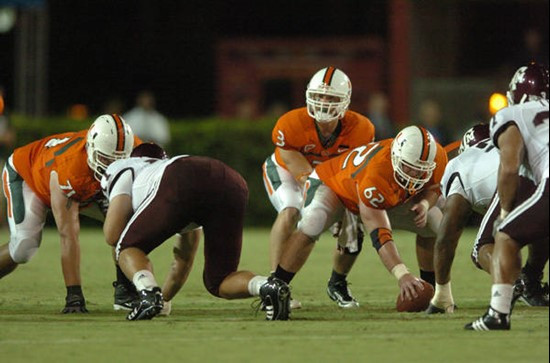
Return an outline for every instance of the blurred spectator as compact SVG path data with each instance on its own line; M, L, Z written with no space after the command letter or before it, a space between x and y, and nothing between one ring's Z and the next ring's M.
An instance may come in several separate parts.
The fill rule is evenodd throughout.
M426 128L435 138L441 145L446 145L450 142L447 130L446 129L442 122L442 115L439 103L432 99L426 99L420 104L419 113L418 124Z
M122 114L125 107L124 103L120 98L116 97L110 97L103 105L103 110L102 114L117 114L121 115Z
M380 140L394 137L397 134L393 123L388 114L389 105L389 101L386 95L381 92L371 94L368 100L366 115L375 126L375 136L376 140Z
M15 146L15 139L16 135L13 127L10 122L7 111L6 102L4 96L4 90L0 85L0 170L2 170L7 159ZM4 194L0 192L0 225L4 225L6 221L5 215L6 211L6 204Z
M542 64L548 65L549 56L548 45L548 41L544 39L547 35L542 34L540 30L536 28L527 28L523 34L523 42L513 62L514 62L513 67L514 71L518 68L532 61Z
M153 94L149 91L143 91L138 94L135 107L122 116L131 127L135 135L136 135L144 141L150 141L162 146L165 147L169 144L171 138L169 124L166 118L155 109L155 99Z
M235 118L239 120L257 120L257 108L252 98L247 97L243 96L238 98L235 109Z

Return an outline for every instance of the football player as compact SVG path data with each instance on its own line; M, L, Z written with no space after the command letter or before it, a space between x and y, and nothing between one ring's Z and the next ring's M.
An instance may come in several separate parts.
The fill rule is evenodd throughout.
M38 250L48 210L52 211L60 236L62 269L67 292L63 313L87 312L85 301L81 287L79 232L79 212L97 199L100 192L100 179L109 164L116 160L128 157L134 145L134 137L130 128L120 116L115 114L99 116L88 130L58 134L47 137L16 149L10 157L3 170L3 189L7 199L10 234L10 241L0 247L0 278L9 274L20 264L28 262Z
M374 140L375 129L369 119L349 109L352 87L350 80L343 71L331 66L320 70L313 75L306 89L306 107L291 110L279 118L272 132L272 140L275 146L275 152L267 158L263 166L264 185L270 200L278 214L270 233L270 267L274 271L280 260L281 254L285 248L284 243L294 230L300 217L303 203L303 186L315 166L324 161L342 154L358 146L367 144ZM335 226L334 234L339 238L338 247L334 254L332 275L328 283L327 294L342 308L358 307L358 303L349 292L346 278L360 250L362 241L362 233L358 228L357 219L351 214L347 214L341 225ZM298 301L292 300L292 308L301 307ZM348 241L353 247L345 248Z
M289 283L306 261L318 237L330 226L341 217L346 209L359 216L383 264L398 280L401 296L409 300L418 296L415 289L423 289L421 282L411 274L400 258L392 236L392 231L386 210L409 201L409 208L415 215L413 222L417 228L426 228L429 223L429 210L436 204L439 194L439 183L448 159L442 147L438 145L431 134L422 127L411 126L402 130L395 138L380 141L358 147L317 166L306 182L305 204L297 229L290 237L274 276Z
M511 81L507 95L509 106L497 112L490 122L491 139L500 152L500 160L497 181L497 194L494 202L500 206L499 215L494 224L495 242L492 257L491 273L493 281L490 306L484 315L464 327L469 330L485 331L490 330L508 330L512 327L510 322L513 293L513 285L520 273L521 265L521 248L529 243L547 243L548 237L549 189L548 185L549 169L548 145L549 139L549 108L548 104L549 86L548 67L534 63L518 68ZM520 173L530 176L536 187L532 193L525 198L519 198L521 189L527 188L520 183Z
M116 245L116 259L127 277L132 280L139 293L141 301L127 316L128 321L150 319L159 314L164 306L162 293L152 272L152 265L147 255L171 236L179 232L183 235L194 233L199 226L203 227L205 262L203 276L204 285L211 294L220 298L231 299L260 296L266 311L266 320L287 320L290 312L290 291L287 284L277 279L257 275L249 271L237 271L241 253L243 222L248 193L247 185L241 175L220 161L206 157L188 156L178 156L168 159L158 159L160 146L152 144L142 144L133 151L132 158L115 162L109 166L101 182L103 191L110 202L104 226L106 241L112 246ZM175 250L176 257L188 257L187 261L180 260L175 263L187 262L190 267L196 251L195 238L181 238ZM181 286L173 285L171 292L177 291ZM182 272L177 268L171 272Z
M450 273L457 244L471 214L476 213L487 216L483 221L472 252L472 259L477 267L482 269L489 273L491 268L491 257L494 245L492 234L492 223L489 216L494 215L494 208L486 215L496 190L499 159L498 151L490 141L489 124L479 124L467 131L462 140L457 157L449 161L442 179L441 186L442 195L444 199L444 211L435 246L434 260L436 280L435 294L427 311L428 314L438 313L453 312L455 306L451 290ZM543 269L548 259L548 250L545 244L530 244L528 261L522 271L522 277L519 283L528 287L518 297L531 306L548 306L548 297L544 292L541 282ZM533 185L528 179L524 178L521 182Z

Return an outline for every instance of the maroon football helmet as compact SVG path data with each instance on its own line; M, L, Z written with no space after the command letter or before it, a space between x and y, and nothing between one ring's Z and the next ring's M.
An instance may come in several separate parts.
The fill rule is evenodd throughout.
M509 85L509 89L507 93L508 104L511 105L520 104L526 101L536 100L541 98L548 99L549 95L549 71L547 66L532 62L526 66L523 66L518 69L514 75Z
M464 135L461 142L458 153L460 154L467 149L475 145L484 140L489 141L490 137L490 129L488 124L477 124L468 130Z
M131 153L130 157L148 157L158 159L167 159L168 155L164 149L158 145L154 143L142 143L133 149Z

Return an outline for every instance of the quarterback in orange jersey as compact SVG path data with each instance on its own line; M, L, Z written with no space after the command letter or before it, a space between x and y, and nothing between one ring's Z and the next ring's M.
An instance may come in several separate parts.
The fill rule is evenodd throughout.
M87 312L81 286L80 270L79 223L79 211L98 200L101 190L99 180L109 164L115 160L128 157L134 145L134 136L130 128L119 115L103 115L96 119L88 130L53 135L16 149L10 157L4 168L2 176L4 193L8 204L8 219L10 230L10 242L0 246L0 278L10 273L20 264L28 262L37 251L40 245L47 212L51 208L60 236L62 269L67 290L66 303L63 313Z
M369 119L355 112L348 110L351 96L351 82L344 72L334 67L327 67L316 72L307 86L306 97L307 107L292 110L279 118L272 132L272 140L275 146L275 152L269 156L263 165L264 184L271 202L278 214L271 231L270 240L270 261L272 270L275 270L284 247L284 243L293 231L299 218L303 203L303 185L315 166L322 162L346 152L356 147L373 141L375 132L374 127ZM327 291L330 297L337 302L340 307L355 307L359 305L348 292L346 276L357 256L359 249L342 249L343 253L334 252L334 267ZM335 231L340 241L353 242L353 246L361 246L356 240L363 239L357 228L357 218L347 214L344 219L345 225ZM292 308L300 307L296 301L292 300ZM349 223L356 224L348 229Z
M422 127L411 126L402 130L395 138L360 146L338 157L319 165L310 176L306 185L305 202L301 220L296 231L289 239L274 276L288 283L306 261L318 237L331 225L340 218L346 209L359 215L364 227L369 234L383 264L398 280L402 296L410 300L417 296L416 289L422 289L419 280L411 274L400 258L393 240L391 226L386 211L408 203L413 216L412 220L418 229L426 228L429 223L438 224L439 220L430 221L430 211L437 201L439 194L439 182L443 174L448 158L442 147L436 143L432 135Z

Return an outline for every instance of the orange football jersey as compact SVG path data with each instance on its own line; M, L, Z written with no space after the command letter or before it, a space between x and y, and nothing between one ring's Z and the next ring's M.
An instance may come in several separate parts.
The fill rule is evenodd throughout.
M458 152L458 150L460 147L462 140L457 140L445 146L444 149L448 155L452 153L453 153L453 155Z
M388 209L396 206L404 202L412 196L395 181L391 158L391 145L393 138L364 145L323 163L317 166L315 170L320 179L337 194L346 207L355 213L359 213L359 198L368 207L378 209ZM443 148L438 143L435 161L437 165L430 180L423 187L440 184L447 162L447 157Z
M276 147L275 156L278 164L286 168L286 166L280 154L279 148L287 150L294 150L303 154L312 166L339 155L356 147L362 145L372 142L374 139L375 128L368 118L352 111L347 111L336 130L335 135L326 140L322 140L318 132L314 119L309 116L307 112L307 108L303 107L288 112L279 118L272 132L272 140Z
M76 132L69 132L50 136L16 149L13 153L13 163L17 172L29 186L46 205L51 207L50 201L51 197L49 184L51 171L56 171L59 179L59 184L66 196L82 203L89 202L100 190L100 184L94 177L93 171L89 167L87 161L87 153L85 147L88 129ZM142 142L134 136L134 147Z

